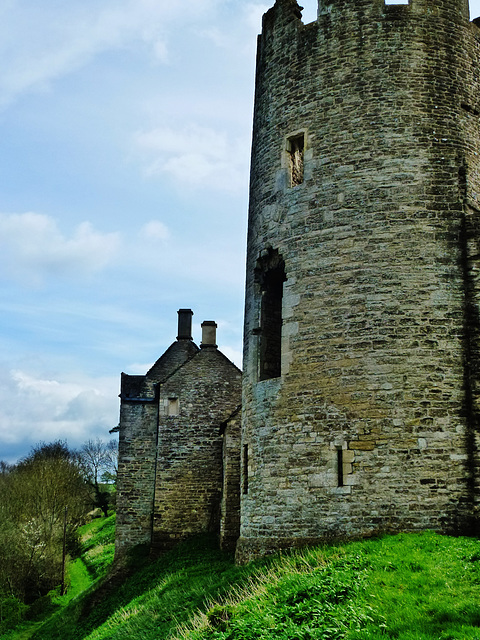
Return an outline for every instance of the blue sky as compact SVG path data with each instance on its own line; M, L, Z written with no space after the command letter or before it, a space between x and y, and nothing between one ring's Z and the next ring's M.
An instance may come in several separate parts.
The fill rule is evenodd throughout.
M66 439L72 448L95 436L109 439L108 430L118 423L119 372L144 373L176 337L177 308L188 307L194 310L194 339L199 343L202 320L217 320L219 348L241 365L245 241L256 38L264 11L273 3L254 0L53 0L3 0L0 11L0 140L0 283L3 293L0 308L0 458L12 462L27 453L34 442ZM305 23L315 19L316 0L303 0ZM470 2L472 18L480 14L480 0Z

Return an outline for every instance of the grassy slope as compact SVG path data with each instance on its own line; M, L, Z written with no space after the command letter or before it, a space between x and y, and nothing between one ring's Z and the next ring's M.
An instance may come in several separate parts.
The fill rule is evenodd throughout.
M404 534L360 542L320 547L297 554L283 556L243 567L236 567L229 556L218 551L209 539L199 539L183 545L152 563L139 555L131 561L136 570L132 575L114 574L111 581L72 599L60 615L54 616L32 636L36 640L117 640L124 639L159 640L170 638L180 640L336 640L342 638L358 640L378 640L388 638L404 640L480 640L480 541L472 538L449 538L428 532L423 534ZM93 540L86 559L87 566L100 556Z
M358 640L377 640L396 637L402 640L439 639L446 640L463 639L480 640L480 543L477 539L444 537L428 532L424 534L389 536L380 539L314 549L279 560L246 591L233 597L203 616L197 616L196 629L191 627L177 636L185 640L214 639L336 640L342 638Z
M178 546L175 550L152 562L140 552L130 559L130 569L135 568L135 573L128 575L129 571L113 572L109 580L95 590L86 593L82 598L74 600L61 615L46 624L32 637L36 640L70 640L128 638L163 638L176 629L179 623L189 619L211 599L226 594L233 584L253 572L254 567L236 567L230 555L219 552L213 540L205 537Z
M20 625L16 629L0 634L1 640L26 640L34 636L35 632L44 624L44 620L60 615L64 608L73 600L80 597L97 580L105 575L113 559L115 526L115 515L108 518L95 520L79 529L79 534L81 542L80 557L68 562L68 587L65 596L59 596L59 588L40 600L31 607L26 620Z

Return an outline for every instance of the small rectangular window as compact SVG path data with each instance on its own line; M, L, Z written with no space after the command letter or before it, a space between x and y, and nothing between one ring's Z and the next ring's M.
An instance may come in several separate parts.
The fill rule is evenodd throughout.
M291 188L300 185L304 180L304 159L305 137L304 133L293 136L287 139L287 151L289 159L290 171L290 176Z
M248 480L249 482L248 471L249 460L248 457L248 444L245 444L243 448L243 494L248 494Z

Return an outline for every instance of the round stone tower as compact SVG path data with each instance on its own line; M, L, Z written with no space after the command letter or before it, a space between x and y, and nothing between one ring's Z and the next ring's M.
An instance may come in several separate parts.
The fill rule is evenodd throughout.
M240 562L280 547L300 545L331 537L365 535L382 531L433 529L447 532L470 531L475 525L479 500L477 404L479 371L480 143L480 29L469 21L468 0L412 0L406 5L385 5L383 0L320 0L317 21L304 26L296 0L280 0L265 14L258 48L251 177L246 294L243 409L241 535L236 553Z

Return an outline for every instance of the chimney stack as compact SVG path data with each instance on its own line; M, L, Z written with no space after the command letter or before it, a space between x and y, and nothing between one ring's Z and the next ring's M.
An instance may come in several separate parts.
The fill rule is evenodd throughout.
M201 326L202 330L202 337L201 348L210 347L217 348L216 339L216 334L217 324L213 321L204 321Z
M179 309L178 312L178 331L177 340L192 340L192 321L193 311L190 309Z

